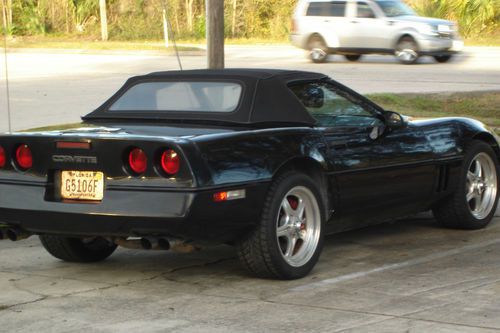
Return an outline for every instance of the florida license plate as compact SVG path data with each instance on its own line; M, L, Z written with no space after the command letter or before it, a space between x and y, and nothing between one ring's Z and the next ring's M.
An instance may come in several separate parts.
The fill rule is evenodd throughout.
M64 199L80 200L99 201L103 199L104 185L104 175L102 172L94 171L61 171L61 197Z

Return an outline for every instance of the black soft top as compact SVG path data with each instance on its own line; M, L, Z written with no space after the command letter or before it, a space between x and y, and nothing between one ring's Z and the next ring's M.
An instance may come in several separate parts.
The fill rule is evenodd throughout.
M136 76L127 80L123 87L102 105L91 113L83 117L84 120L99 119L127 119L168 120L199 120L229 122L237 124L252 124L277 122L310 125L315 125L315 120L307 111L299 100L287 86L290 83L294 82L320 80L328 78L324 74L300 71L265 69L225 69L221 70L193 70L156 72L141 76ZM172 81L216 81L239 82L243 87L241 100L235 111L229 113L217 112L185 112L165 111L145 112L140 110L136 111L115 111L109 112L108 108L131 87L141 82Z

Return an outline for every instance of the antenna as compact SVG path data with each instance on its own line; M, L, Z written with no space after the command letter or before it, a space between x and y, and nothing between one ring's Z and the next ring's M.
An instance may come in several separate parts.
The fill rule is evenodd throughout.
M174 30L173 30L169 19L168 18L168 13L166 4L165 0L162 0L161 3L166 14L165 14L168 27L169 30L171 31L172 39L176 56L180 70L182 71L183 69L179 53L178 48L176 42L175 34Z
M8 132L11 133L12 131L11 117L10 98L10 93L9 82L8 71L7 48L7 33L6 10L6 4L5 0L2 0L3 23L4 37L4 58L6 86L7 107L8 127Z

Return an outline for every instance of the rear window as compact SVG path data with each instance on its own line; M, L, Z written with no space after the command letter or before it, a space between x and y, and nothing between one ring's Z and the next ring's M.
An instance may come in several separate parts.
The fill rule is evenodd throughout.
M341 1L337 2L310 2L306 15L309 16L320 16L339 17L343 17L345 12L346 5L346 1Z
M242 85L232 82L187 82L145 82L136 84L129 89L116 101L110 106L109 111L165 111L188 112L232 112L237 108L242 92Z

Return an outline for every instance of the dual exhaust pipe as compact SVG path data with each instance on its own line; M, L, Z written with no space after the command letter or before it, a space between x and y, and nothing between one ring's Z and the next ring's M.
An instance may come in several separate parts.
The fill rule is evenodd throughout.
M159 238L143 237L145 238L135 239L116 238L113 242L119 246L126 248L133 249L156 250L170 250L174 252L181 253L191 253L199 250L197 247L182 240L171 238Z

